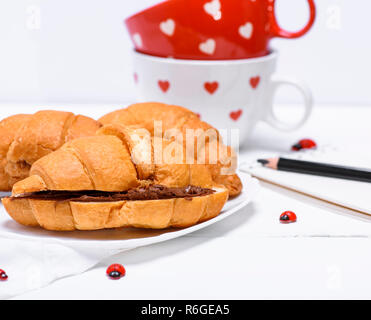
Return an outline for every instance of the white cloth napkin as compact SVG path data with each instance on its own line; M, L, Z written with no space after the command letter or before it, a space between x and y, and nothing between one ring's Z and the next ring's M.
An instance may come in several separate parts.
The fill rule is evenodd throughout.
M0 299L7 299L26 292L43 287L58 279L68 276L79 274L91 268L105 258L126 250L101 248L68 246L56 242L27 241L11 238L0 238L0 269L2 269L8 274L8 281L0 281Z

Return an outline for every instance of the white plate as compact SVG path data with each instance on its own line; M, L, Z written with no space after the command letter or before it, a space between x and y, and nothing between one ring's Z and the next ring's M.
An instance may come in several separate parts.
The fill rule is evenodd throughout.
M19 239L30 241L57 242L68 246L87 247L101 247L115 250L118 249L129 249L156 243L176 238L204 228L217 222L222 220L243 208L255 197L259 189L259 181L245 173L239 173L241 179L244 187L242 193L237 197L227 202L220 215L208 221L183 229L177 229L173 228L162 230L154 230L130 228L110 229L106 230L90 231L59 232L49 231L39 228L31 228L20 225L11 219L6 212L3 206L0 207L0 237Z

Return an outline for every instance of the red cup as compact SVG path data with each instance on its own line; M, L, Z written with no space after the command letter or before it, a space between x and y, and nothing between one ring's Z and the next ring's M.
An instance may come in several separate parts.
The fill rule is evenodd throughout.
M269 40L274 37L287 38L291 39L300 37L307 33L314 23L316 10L314 0L308 0L310 12L309 20L304 28L296 32L290 32L283 29L278 25L275 14L275 0L167 0L140 12L126 19L125 22L136 50L142 53L156 56L198 60L219 60L242 59L264 56L269 53Z

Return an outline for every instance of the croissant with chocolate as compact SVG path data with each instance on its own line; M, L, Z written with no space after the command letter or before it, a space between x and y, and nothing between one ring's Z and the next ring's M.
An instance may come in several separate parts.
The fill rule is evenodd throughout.
M156 135L156 129L155 127L156 121L160 121L162 132L165 133L175 129L180 131L184 142L187 135L187 130L192 129L196 131L202 129L206 134L209 129L216 131L216 135L212 137L205 135L195 136L194 147L195 152L194 155L196 161L199 150L197 150L197 139L205 139L205 148L203 149L206 153L206 165L210 171L214 181L225 186L229 191L230 197L237 196L242 191L242 183L235 171L236 164L231 163L225 159L233 156L233 150L229 147L225 146L217 130L207 123L201 120L197 114L183 107L159 103L152 102L144 103L134 104L126 108L109 113L98 120L104 125L109 125L134 126L140 128L144 128L150 132L152 136ZM215 164L208 160L209 144L214 143L216 138L218 149L217 161ZM227 173L223 172L223 169L227 169Z
M219 214L228 198L228 190L213 180L210 170L205 165L185 163L183 154L176 158L175 153L168 150L181 150L173 140L161 139L163 149L161 150L162 162L155 161L154 138L142 129L110 125L101 128L95 136L75 139L65 144L56 151L48 154L35 162L30 169L30 176L14 185L11 197L3 198L4 207L12 218L23 225L40 226L49 230L65 231L78 230L94 230L106 228L135 227L160 229L170 227L186 227L213 218Z
M8 117L0 122L0 191L10 191L14 183L28 177L31 166L37 160L61 147L64 143L80 137L92 136L101 126L98 122L88 117L67 112L57 111L40 111L34 114L20 114Z

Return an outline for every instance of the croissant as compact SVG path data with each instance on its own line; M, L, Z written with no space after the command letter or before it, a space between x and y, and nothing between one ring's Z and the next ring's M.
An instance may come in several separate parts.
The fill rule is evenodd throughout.
M66 142L76 138L94 135L101 125L96 121L88 117L67 112L55 111L40 111L34 114L20 114L9 117L0 122L0 191L10 191L14 183L28 177L30 168L33 163L42 157L56 150Z
M205 139L206 164L212 175L214 181L225 186L229 191L231 197L236 196L241 193L242 187L241 180L235 172L236 163L228 163L226 157L237 159L232 149L224 145L218 131L207 123L201 120L197 114L183 107L151 102L152 103L145 103L135 104L123 109L106 114L98 120L104 125L111 125L134 126L140 128L144 128L150 132L152 136L155 135L155 121L161 121L163 132L173 129L178 129L181 133L185 141L187 130L192 129L197 130L202 129L205 133L210 129L214 130L217 134L214 138L217 142L219 151L218 156L217 163L211 163L208 159L208 144L214 143L213 137L205 136L196 137L194 143L194 148L196 151L194 155L196 161L198 155L197 151L197 138ZM228 174L223 174L223 169L228 169ZM224 150L223 154L220 150Z
M108 125L101 128L95 136L76 139L66 143L56 151L48 154L35 162L30 169L30 176L14 185L11 197L3 198L4 207L12 218L23 225L40 226L49 230L66 231L77 230L94 230L106 228L135 227L160 229L170 227L186 227L213 218L219 214L228 198L228 190L214 181L206 165L185 163L183 155L172 164L173 153L167 154L166 147L172 148L178 145L172 140L160 139L165 148L161 151L164 162L158 163L154 162L154 138L139 128Z

